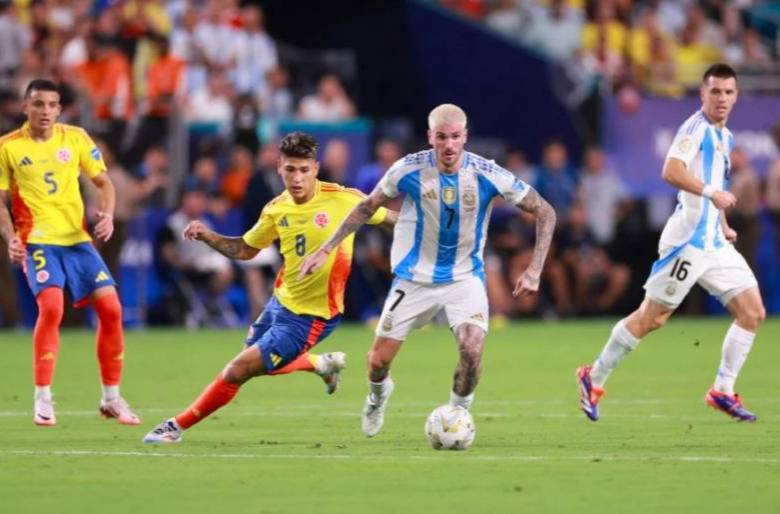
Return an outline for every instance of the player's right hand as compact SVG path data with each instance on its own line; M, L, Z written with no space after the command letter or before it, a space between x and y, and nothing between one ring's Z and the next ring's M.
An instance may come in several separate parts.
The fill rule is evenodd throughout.
M9 257L12 262L19 264L23 264L26 256L26 249L20 238L18 236L14 236L9 242L8 247Z
M188 240L200 240L204 234L208 231L208 229L205 224L198 220L190 222L183 231L182 235L183 239Z
M330 252L321 247L315 252L304 259L301 265L300 271L298 276L299 280L310 274L314 273L324 265Z
M727 209L733 207L736 203L736 197L731 193L727 191L715 191L712 195L711 199L714 204L718 209L722 210Z

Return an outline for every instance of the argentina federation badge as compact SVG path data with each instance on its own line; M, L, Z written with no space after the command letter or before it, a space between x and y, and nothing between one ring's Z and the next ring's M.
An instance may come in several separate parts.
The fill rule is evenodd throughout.
M456 200L457 194L456 188L451 186L445 186L442 190L442 198L445 204L450 205L454 204Z
M666 287L665 292L667 295L672 296L676 291L676 285L674 282Z

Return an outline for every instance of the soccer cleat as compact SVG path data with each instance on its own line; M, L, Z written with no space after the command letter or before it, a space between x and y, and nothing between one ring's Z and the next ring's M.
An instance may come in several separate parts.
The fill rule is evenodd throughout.
M158 425L144 437L143 442L149 444L157 444L176 443L181 442L183 434L182 430L178 425L174 418L171 418Z
M394 383L392 379L388 377L385 386L384 393L377 403L372 398L372 394L367 395L362 414L362 430L367 437L373 437L380 431L383 425L384 417L384 412L386 408L388 400L394 389Z
M580 397L580 408L591 421L597 421L599 417L598 402L605 393L604 389L593 386L590 378L591 366L582 366L576 369L577 382L579 387Z
M106 418L116 418L120 424L129 425L136 425L140 423L138 416L131 411L129 406L126 401L121 397L107 401L101 400L99 408L100 414Z
M745 421L754 422L758 419L756 415L744 408L741 400L738 394L731 395L710 389L705 396L705 402L715 409L723 412L729 416L739 421Z
M326 393L330 395L335 392L339 384L341 371L345 368L346 362L346 354L342 352L333 352L324 354L319 356L315 368L315 372L322 378L326 385Z
M54 411L54 402L50 400L40 399L35 399L34 406L34 423L39 426L52 426L56 425L56 417Z

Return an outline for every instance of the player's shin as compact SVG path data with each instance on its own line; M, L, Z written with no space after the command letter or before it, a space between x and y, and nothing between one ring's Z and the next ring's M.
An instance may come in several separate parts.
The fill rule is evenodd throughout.
M731 395L734 395L734 385L740 371L751 349L756 334L746 330L733 323L727 332L722 347L722 356L719 368L714 383L714 390Z
M228 403L235 397L241 385L228 382L224 379L224 373L220 372L212 383L208 385L197 399L186 409L174 418L181 429L187 429L204 419L212 413Z
M97 352L103 389L103 401L109 401L119 397L119 386L123 367L124 349L122 322L122 311L117 294L108 294L97 298L92 304L98 316L97 339Z
M594 387L602 388L607 379L608 375L624 360L626 356L638 346L640 340L633 335L629 331L626 326L625 320L621 320L615 325L607 342L601 353L595 362L590 373L590 378Z
M51 384L56 366L57 355L59 346L59 327L63 313L63 290L56 287L49 287L40 292L36 298L39 313L33 335L34 359L34 379L36 387L36 397L40 396L44 399L49 400L51 395L49 388Z

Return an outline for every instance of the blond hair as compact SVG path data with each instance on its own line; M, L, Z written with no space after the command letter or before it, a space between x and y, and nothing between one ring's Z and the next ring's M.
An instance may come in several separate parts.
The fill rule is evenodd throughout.
M465 112L459 107L453 104L441 104L433 109L429 114L428 121L429 129L433 130L437 126L444 124L450 124L461 125L465 128L466 127L467 119Z

